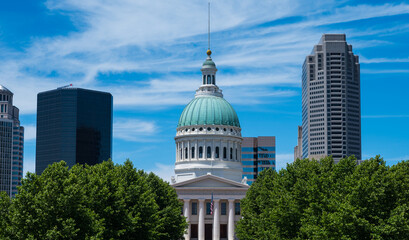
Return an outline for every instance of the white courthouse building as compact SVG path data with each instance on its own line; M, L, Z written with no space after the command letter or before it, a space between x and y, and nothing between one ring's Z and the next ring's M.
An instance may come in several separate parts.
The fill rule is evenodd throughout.
M235 224L241 219L240 208L240 200L245 197L248 187L246 179L242 180L241 148L242 140L240 124L236 112L232 107L223 97L222 92L216 84L216 66L211 57L211 51L207 50L208 56L202 67L202 84L196 92L195 97L185 108L180 117L175 138L176 146L176 152L175 175L172 179L172 185L175 189L180 200L184 202L183 213L189 223L188 229L185 235L185 240L231 240L235 239ZM213 209L211 206L213 198Z

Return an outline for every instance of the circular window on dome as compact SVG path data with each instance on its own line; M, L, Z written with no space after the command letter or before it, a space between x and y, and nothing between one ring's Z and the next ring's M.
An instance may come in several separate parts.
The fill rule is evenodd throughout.
M223 130L226 131L227 131L225 127Z
M209 127L208 126L207 131L211 131L211 128Z
M230 132L233 132L233 129L230 129Z
M189 131L187 130L189 129L185 129L185 132Z
M203 130L202 126L200 129L199 127L199 131L202 131Z
M216 128L216 131L219 131L219 128Z
M192 128L192 131L195 131L195 128Z

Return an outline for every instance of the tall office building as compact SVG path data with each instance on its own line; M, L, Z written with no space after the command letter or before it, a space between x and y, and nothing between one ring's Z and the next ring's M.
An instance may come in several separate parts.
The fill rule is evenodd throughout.
M19 115L19 109L13 105L13 93L2 85L0 85L0 191L4 191L11 197L17 193L17 188L21 183L21 179L23 176L23 159L24 137L24 128L20 126Z
M268 136L262 137L244 137L243 139L241 152L242 152L243 178L246 177L249 185L251 185L256 179L258 174L263 170L267 168L271 168L275 170L276 164L276 153L275 149L276 143L274 136Z
M351 45L347 44L345 34L323 34L318 44L314 46L311 54L307 56L303 64L302 81L302 148L303 158L314 158L318 159L324 156L332 155L336 162L347 156L354 155L357 159L361 159L361 135L360 104L360 71L359 58L353 54Z
M112 95L109 93L77 88L69 86L53 90L39 93L37 97L37 128L36 151L36 173L40 174L52 163L64 160L70 167L78 163L92 165L102 162L111 158L112 142Z
M296 161L298 159L302 159L302 126L298 126L298 131L297 146L294 147L294 161Z

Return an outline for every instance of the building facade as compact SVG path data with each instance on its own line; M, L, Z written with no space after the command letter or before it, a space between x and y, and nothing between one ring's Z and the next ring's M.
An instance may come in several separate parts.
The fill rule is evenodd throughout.
M242 157L243 173L242 177L247 179L248 184L251 185L256 179L258 174L264 169L269 168L276 169L276 140L274 136L268 136L262 137L244 137L242 145Z
M111 158L112 146L112 95L109 93L77 88L69 86L53 90L39 93L37 97L37 127L36 150L36 173L41 174L49 164L63 160L71 167L78 163L92 165L102 162Z
M332 155L336 162L347 156L354 155L357 159L361 159L361 130L360 85L360 66L358 56L354 55L352 49L352 45L347 44L345 34L323 34L319 43L315 45L310 55L307 56L303 64L302 81L302 150L303 158L313 158L318 159L322 157Z
M208 56L202 67L202 84L196 92L195 98L186 106L180 117L175 138L176 150L175 177L172 177L172 185L175 189L180 200L184 202L184 208L183 213L189 223L189 227L185 235L185 240L226 239L231 240L235 239L235 225L240 218L240 200L244 197L249 186L242 179L241 148L242 141L240 124L236 112L232 107L223 97L222 92L216 84L216 66L211 57L211 50L207 51Z
M17 187L21 184L21 180L23 176L23 162L24 140L24 127L20 126L19 115L19 109L13 105L13 93L4 86L0 85L0 191L5 191L12 198L17 192Z
M298 159L302 159L302 126L298 126L298 133L297 142L297 146L294 147L294 161L296 161Z

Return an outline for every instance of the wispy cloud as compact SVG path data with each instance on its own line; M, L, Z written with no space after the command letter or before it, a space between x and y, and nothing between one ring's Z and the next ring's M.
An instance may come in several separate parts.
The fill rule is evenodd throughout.
M361 118L375 119L382 118L409 118L409 115L362 115Z
M36 138L36 126L34 125L25 125L24 128L24 141L28 141L35 140Z
M116 118L113 127L113 137L127 141L138 142L142 141L144 142L155 141L152 137L159 132L159 129L153 121L152 122L144 121L137 119L120 118Z
M278 171L282 169L282 168L286 168L288 163L292 163L294 160L294 154L288 153L284 154L277 154L276 157L276 170Z
M409 62L409 58L376 58L368 59L362 56L360 58L360 63L364 63L368 64L375 63L407 63Z
M206 45L207 3L197 0L187 2L182 0L153 2L145 0L140 1L122 0L113 2L105 0L47 0L46 5L51 13L67 15L77 29L63 36L41 37L33 38L32 45L20 52L5 49L1 54L3 60L0 69L0 78L3 84L13 90L16 96L15 103L24 114L35 112L36 93L71 83L78 87L85 87L113 92L114 104L120 107L131 107L148 106L165 107L185 104L200 81L199 67L204 59L202 52ZM212 36L216 62L220 67L220 87L234 87L239 94L254 92L249 102L262 104L262 99L278 96L288 98L297 95L290 89L273 90L270 95L259 91L260 85L269 91L276 86L293 87L300 87L300 69L305 56L322 33L317 27L332 24L409 13L409 5L405 3L376 5L345 5L346 1L317 1L313 3L293 0L260 2L227 0L212 3ZM355 46L367 47L371 45L385 44L384 40L377 39L361 41L358 37L371 35L375 32L389 34L403 30L399 28L372 27L367 32L351 28ZM102 73L166 73L157 78L145 77L138 79L116 79L122 84L108 83L97 78ZM294 23L278 22L290 17L299 17ZM377 57L365 62L387 61L387 58ZM186 73L198 73L187 77ZM396 59L397 63L406 59Z
M153 169L147 170L147 172L152 172L166 181L171 182L171 177L175 175L174 172L174 165L167 165L159 163L155 163L155 168Z

